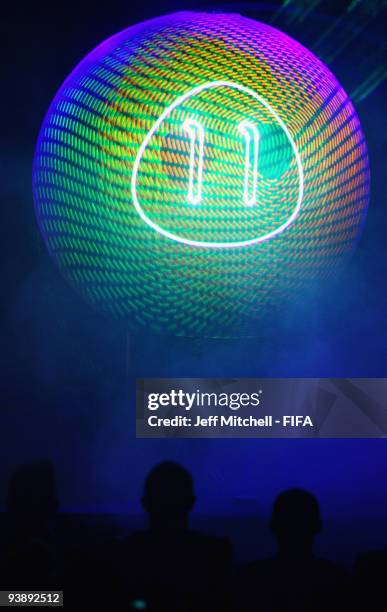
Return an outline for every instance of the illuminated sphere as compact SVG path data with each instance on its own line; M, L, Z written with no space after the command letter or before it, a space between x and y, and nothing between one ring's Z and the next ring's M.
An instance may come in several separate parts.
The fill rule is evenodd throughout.
M234 14L183 13L158 18L130 27L102 43L77 66L58 91L43 122L36 148L33 176L33 186L37 218L49 252L67 278L91 302L107 312L126 319L131 329L142 327L175 335L224 337L257 333L266 315L301 295L302 289L335 273L348 259L361 233L369 198L369 174L367 152L358 117L347 94L325 65L303 46L274 28Z

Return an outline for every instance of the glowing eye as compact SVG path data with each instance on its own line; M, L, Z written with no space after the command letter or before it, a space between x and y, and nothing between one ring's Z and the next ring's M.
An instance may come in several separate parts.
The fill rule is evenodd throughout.
M239 126L239 130L245 138L245 144L246 148L245 157L245 168L244 187L243 198L246 205L250 206L256 204L257 192L258 170L259 133L257 126L246 120L243 120ZM250 189L249 185L251 181L252 185Z
M203 128L199 122L192 119L186 119L183 124L183 129L189 134L190 140L189 178L189 183L187 199L189 203L196 204L200 202L202 195L203 169L204 141L204 132Z

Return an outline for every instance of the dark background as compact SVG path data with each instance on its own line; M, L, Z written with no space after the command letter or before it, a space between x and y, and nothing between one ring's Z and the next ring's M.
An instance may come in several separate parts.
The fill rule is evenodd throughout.
M0 151L0 239L2 274L0 297L0 508L4 501L8 476L18 463L46 457L54 460L62 509L74 512L125 514L133 518L140 513L139 498L143 476L155 462L166 458L180 461L193 472L198 492L197 522L216 523L219 533L230 532L239 516L265 521L274 495L288 486L303 486L315 492L329 523L320 547L344 559L356 548L387 544L387 441L381 440L135 440L134 377L319 376L386 376L387 339L386 314L387 299L386 104L386 2L292 2L284 9L281 3L206 4L194 0L135 2L112 0L105 2L10 3L1 13L1 39L3 43L1 82L2 127ZM311 295L271 327L257 330L257 339L241 341L196 341L149 335L145 332L129 335L126 324L106 318L85 304L62 278L48 256L35 221L31 189L31 169L34 147L42 119L54 94L73 67L103 39L132 24L151 17L183 9L223 9L270 21L324 58L354 101L368 144L371 168L371 202L365 230L355 255L341 278ZM252 554L255 543L250 534L242 555ZM382 82L373 88L372 74L376 72Z

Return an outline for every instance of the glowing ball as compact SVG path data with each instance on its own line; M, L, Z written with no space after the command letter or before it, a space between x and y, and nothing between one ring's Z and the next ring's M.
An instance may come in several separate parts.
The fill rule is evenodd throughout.
M63 272L88 300L114 315L126 318L132 328L141 326L178 335L225 336L254 333L268 312L300 293L304 286L323 279L342 267L357 242L364 221L369 197L369 174L366 147L358 118L346 93L325 65L297 42L267 25L232 14L178 13L132 26L101 44L78 65L59 90L42 125L35 153L33 184L37 218L49 251Z

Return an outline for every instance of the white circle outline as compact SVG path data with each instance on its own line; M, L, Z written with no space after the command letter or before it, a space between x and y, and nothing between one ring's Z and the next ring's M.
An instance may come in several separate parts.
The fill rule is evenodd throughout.
M193 88L177 98L174 102L165 109L149 131L140 147L135 160L132 173L131 184L131 191L134 205L141 218L153 229L159 233L172 240L191 246L211 248L230 248L241 247L260 243L269 239L281 233L293 223L298 216L303 198L304 186L304 177L302 164L300 155L295 143L286 125L269 103L255 92L248 87L232 82L219 80L205 83ZM257 238L235 242L206 242L187 239L172 233L164 229L152 221L143 211L137 198L137 176L141 160L146 148L154 134L166 117L176 108L187 99L207 89L215 88L216 87L227 87L236 89L253 97L266 107L278 122L284 131L289 141L294 152L299 173L299 180L300 184L297 204L290 218L278 228Z

